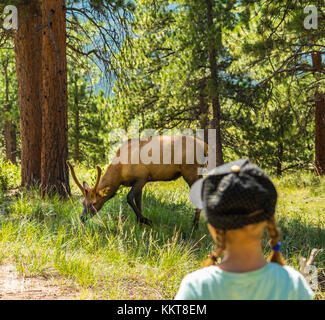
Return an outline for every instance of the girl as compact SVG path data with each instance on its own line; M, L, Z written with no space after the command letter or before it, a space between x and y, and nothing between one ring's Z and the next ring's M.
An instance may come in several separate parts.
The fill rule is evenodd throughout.
M187 275L183 280L175 299L180 300L235 300L244 299L273 300L277 299L286 300L299 299L308 300L313 298L313 293L303 276L292 267L285 266L285 262L280 252L280 237L274 217L277 193L273 184L266 174L257 166L252 164L248 159L242 159L216 168L208 173L207 177L196 182L191 188L190 197L193 204L199 209L203 209L208 222L208 227L217 247L203 264L204 268ZM264 257L261 245L262 238L265 227L268 231L272 252L267 262ZM218 265L216 263L221 254L225 254L223 259Z

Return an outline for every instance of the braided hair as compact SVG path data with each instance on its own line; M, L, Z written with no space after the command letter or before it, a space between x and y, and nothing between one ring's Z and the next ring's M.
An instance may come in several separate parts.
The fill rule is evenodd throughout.
M280 239L280 234L278 229L277 228L274 216L267 220L267 228L270 239L270 244L272 248L276 246L277 246L278 243ZM268 258L268 262L273 262L277 263L282 266L285 265L285 260L282 255L280 251L277 251L273 250Z
M220 257L225 249L226 245L225 237L226 231L224 230L217 230L216 235L216 246L215 248L211 253L208 259L205 260L202 265L204 267L210 266L216 264L216 260Z
M216 261L222 254L225 249L226 245L225 234L226 236L226 230L216 230L216 247L211 253L208 259L204 260L201 267L207 267L212 265L216 265ZM276 247L280 239L280 234L276 224L274 216L267 220L267 228L270 239L270 244L271 248ZM285 260L280 251L273 250L267 260L269 262L273 262L277 263L282 266L286 264Z
M285 264L283 257L279 251L281 243L279 241L280 235L276 225L274 216L277 199L277 192L275 187L271 180L262 169L250 162L249 159L241 159L218 167L210 171L205 178L198 181L191 187L191 195L192 203L198 208L203 209L208 222L216 230L216 234L215 238L216 246L210 255L208 259L204 261L203 266L215 265L217 258L221 256L226 247L226 234L227 230L241 229L246 226L256 224L262 222L266 222L272 252L268 260L283 265Z

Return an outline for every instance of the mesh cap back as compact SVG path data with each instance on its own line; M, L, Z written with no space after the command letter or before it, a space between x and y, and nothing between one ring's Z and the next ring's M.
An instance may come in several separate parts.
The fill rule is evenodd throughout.
M217 229L221 229L225 230L242 228L246 225L252 224L264 221L270 218L274 215L277 198L277 193L275 188L269 177L265 174L263 170L256 165L252 164L248 159L242 159L227 164L214 169L208 173L207 177L196 183L191 191L191 199L194 205L200 203L203 210L209 223ZM193 202L193 198L199 198L200 201L197 200Z

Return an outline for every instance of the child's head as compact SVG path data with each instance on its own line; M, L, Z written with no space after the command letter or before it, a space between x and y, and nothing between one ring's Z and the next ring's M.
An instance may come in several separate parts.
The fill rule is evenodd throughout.
M216 168L208 173L207 177L198 181L192 186L190 195L192 202L196 207L204 210L208 223L209 229L216 243L216 248L204 265L209 265L214 264L216 258L220 256L225 249L227 244L234 242L241 243L246 243L251 240L261 240L265 226L267 227L270 238L270 243L273 250L269 260L283 265L284 261L279 249L279 233L276 227L274 216L277 197L277 193L273 184L267 175L257 166L253 164L247 159L241 159Z

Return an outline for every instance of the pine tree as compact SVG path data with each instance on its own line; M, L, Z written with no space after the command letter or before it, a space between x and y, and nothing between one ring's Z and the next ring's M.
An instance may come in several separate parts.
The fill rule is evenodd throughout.
M120 0L114 1L97 0L93 1L78 1L70 0L64 1L40 0L32 0L28 2L21 0L17 0L10 3L18 7L19 17L18 16L19 26L18 31L14 33L8 32L10 36L14 36L20 114L22 179L22 186L29 186L40 182L43 195L56 191L63 196L69 192L68 171L66 164L68 154L67 143L67 83L66 60L66 31L72 29L85 34L91 39L93 48L83 48L79 50L74 46L76 38L70 37L68 46L75 54L95 59L99 62L103 62L107 71L110 64L110 58L118 47L117 36L123 36L123 17L128 10L132 10L134 4ZM66 29L66 14L67 10L72 18L79 14L97 28L97 36L90 36L84 30L82 24L78 19L70 20ZM1 1L0 6L6 5L7 1ZM104 23L98 22L97 18L104 19ZM5 31L2 27L1 34Z
M18 86L18 100L20 119L21 157L22 186L29 186L41 182L41 147L42 127L41 104L39 88L41 88L41 59L41 33L39 29L41 25L41 10L40 1L36 0L31 0L27 6L23 1L17 2L18 8L18 19L19 27L17 31L14 35L16 66L16 70Z
M107 133L106 129L107 125L105 121L106 105L106 100L103 90L96 93L93 88L96 83L96 78L87 67L87 62L84 63L77 68L69 69L69 144L70 156L77 163L83 162L90 166L94 166L95 164L102 163L106 160L106 150L104 142L104 137ZM90 75L92 78L90 82Z
M1 112L0 123L0 127L3 128L4 140L5 147L6 151L6 159L14 164L16 164L18 152L17 145L17 136L18 134L17 129L19 126L19 115L17 101L17 86L15 70L14 63L14 59L13 50L9 47L0 51L0 72L4 76L0 78L0 108Z
M42 30L42 76L41 99L42 124L41 161L41 194L44 196L53 192L53 191L62 196L70 193L69 178L69 172L66 163L68 157L68 153L67 92L66 28L66 21L65 0L42 0L42 25L49 25Z
M131 119L136 118L142 123L142 127L159 129L180 127L208 129L216 129L217 135L217 163L221 164L223 160L222 140L226 126L223 107L231 101L241 100L244 104L244 98L235 96L240 91L243 95L250 86L249 80L244 83L246 87L239 85L240 76L232 80L228 73L228 69L232 62L232 58L223 43L223 37L224 29L233 29L237 22L237 18L233 12L233 1L180 1L176 3L169 1L157 1L143 0L137 2L137 8L131 25L134 36L132 40L132 47L125 43L116 61L116 67L119 71L115 89L113 104L116 108L117 115L124 114L120 122L125 126L129 125Z
M317 174L325 175L325 126L322 120L325 115L324 82L322 75L324 71L324 65L322 61L322 53L321 49L324 45L324 35L325 25L323 21L324 15L321 0L315 3L318 10L318 29L306 29L305 25L307 14L303 10L310 5L310 1L243 1L240 13L242 20L241 30L237 30L240 35L234 42L240 39L242 45L238 55L246 58L245 65L241 71L258 70L257 76L260 87L265 86L272 87L277 78L287 79L288 84L294 82L296 88L306 101L301 103L300 115L309 115L310 100L314 100L314 111L315 121L314 125L315 153L315 170ZM310 142L307 136L300 148L307 150L306 146L310 146ZM292 99L289 94L288 99Z

